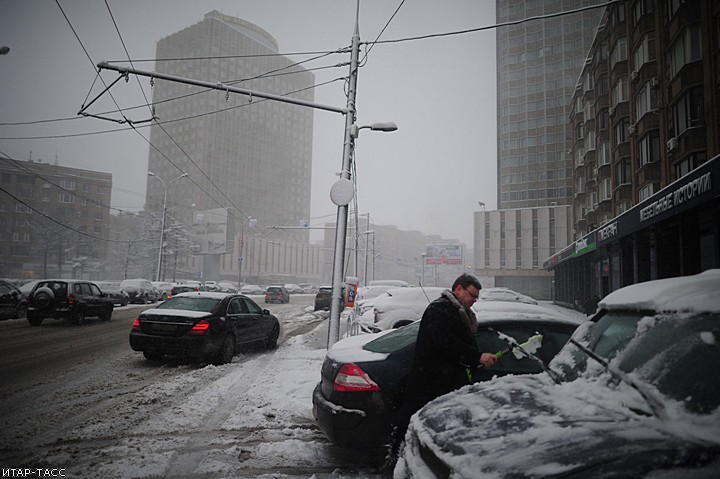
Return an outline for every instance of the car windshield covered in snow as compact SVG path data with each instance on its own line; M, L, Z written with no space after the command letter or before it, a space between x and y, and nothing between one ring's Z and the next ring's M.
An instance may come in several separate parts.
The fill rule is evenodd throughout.
M222 300L221 298L216 298L192 296L175 296L159 305L158 305L156 309L165 309L184 310L204 312L212 312Z

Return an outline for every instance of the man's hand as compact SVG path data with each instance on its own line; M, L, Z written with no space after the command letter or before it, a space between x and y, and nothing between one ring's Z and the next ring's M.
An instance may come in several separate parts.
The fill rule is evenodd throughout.
M479 361L481 365L488 366L492 366L496 363L498 359L496 355L491 353L482 353Z

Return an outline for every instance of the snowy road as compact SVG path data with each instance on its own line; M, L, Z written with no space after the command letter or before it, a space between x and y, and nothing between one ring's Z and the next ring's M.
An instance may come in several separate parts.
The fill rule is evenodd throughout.
M271 305L270 309L281 319L283 330L277 350L252 352L236 356L231 364L218 367L177 360L151 364L130 349L126 339L136 310L117 309L110 324L75 326L61 321L34 328L19 320L0 322L0 369L3 375L0 387L0 465L4 468L63 470L66 478L180 478L311 477L378 477L366 457L331 445L313 423L311 397L325 352L327 316L311 312L312 298L294 297L289 305ZM97 336L100 345L94 352L88 342L76 338ZM118 329L110 342L106 334L95 333L105 327ZM17 358L23 350L27 356L25 363ZM38 363L48 366L39 373Z

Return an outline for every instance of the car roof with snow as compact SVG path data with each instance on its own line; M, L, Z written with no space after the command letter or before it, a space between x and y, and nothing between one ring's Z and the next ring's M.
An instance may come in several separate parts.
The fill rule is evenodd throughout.
M720 269L713 269L693 276L677 277L639 283L625 287L610 294L599 302L599 308L607 310L668 311L720 312L720 300L717 296L720 292Z
M496 320L500 318L520 321L525 320L535 320L542 319L552 321L568 322L575 324L579 324L588 318L584 315L580 314L573 310L562 310L548 307L544 305L510 301L496 301L492 300L488 301L478 300L471 308L475 314L478 323L487 320Z
M173 296L173 298L184 297L194 297L205 298L222 299L228 296L233 295L238 295L235 293L220 292L208 291L191 291L187 292L184 292ZM242 296L241 294L237 296Z

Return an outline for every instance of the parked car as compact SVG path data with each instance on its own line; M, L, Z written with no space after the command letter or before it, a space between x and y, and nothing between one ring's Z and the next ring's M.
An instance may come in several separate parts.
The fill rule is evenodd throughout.
M25 318L26 316L28 304L27 299L18 287L8 281L0 280L0 319L6 319Z
M314 311L325 310L330 310L331 306L332 292L332 286L321 286L315 296L314 305Z
M157 282L151 282L156 291L157 295L157 300L164 301L169 298L170 293L175 283L159 281Z
M254 343L262 344L267 348L276 348L280 327L278 319L267 310L261 309L254 301L243 295L214 292L204 292L196 291L177 295L160 304L156 308L143 311L134 322L129 337L131 348L136 351L141 351L147 360L157 360L166 355L179 356L188 356L218 364L229 363L242 346Z
M530 304L538 304L534 298L504 287L493 287L489 288L484 288L480 291L479 298L480 300L489 301L513 301L522 302Z
M118 304L121 306L126 306L129 302L129 297L128 293L123 290L120 286L120 282L103 281L101 282L96 282L96 283L103 293L113 300L114 304Z
M219 281L217 284L219 289L222 292L233 293L237 293L240 291L239 290L236 284L230 281Z
M250 295L257 295L264 294L266 289L261 286L257 285L244 285L240 288L240 292L241 294Z
M438 298L446 288L438 287L401 287L391 289L376 298L373 303L373 322L372 326L378 330L382 330L400 327L408 324L420 318L430 302Z
M144 304L158 301L158 295L157 291L150 281L145 279L126 279L120 283L120 288L127 292L129 296L130 303L135 303Z
M197 291L199 291L198 287L194 286L186 285L175 285L171 290L168 296L168 300L169 299L173 297L182 293Z
M285 289L287 289L290 294L303 294L304 292L302 287L301 286L297 284L287 283L288 284L284 284Z
M321 369L321 381L313 392L313 410L316 423L330 441L341 447L357 447L371 450L388 443L391 421L403 402L403 388L411 367L420 320L407 326L374 334L362 334L338 341L327 353ZM512 311L517 305L509 303L498 303L493 311L485 310L478 318L477 344L484 351L500 351L507 347L506 335L521 343L538 333L543 334L542 344L537 353L546 363L550 361L582 321L575 311L566 314L541 306L522 305L521 311ZM499 375L541 372L541 366L533 360L519 360L511 354L502 357L495 366L480 369L475 379L483 381ZM506 304L504 309L498 306Z
M40 280L33 280L19 286L20 290L26 298L27 299L32 291L35 287L39 281Z
M278 303L289 303L290 299L290 294L287 289L283 286L270 286L266 289L265 296L265 303L277 302Z
M577 331L553 361L545 374L498 378L490 382L471 385L430 402L412 418L402 453L393 477L533 477L546 476L575 478L598 477L720 477L720 390L717 379L717 366L720 362L720 269L692 276L644 282L617 290L600 301L598 312Z
M93 282L81 280L60 280L45 280L39 281L29 295L28 301L27 320L33 326L39 326L45 318L51 317L55 319L70 319L79 325L88 317L97 317L103 320L111 320L114 304L107 294L102 293L99 287Z

